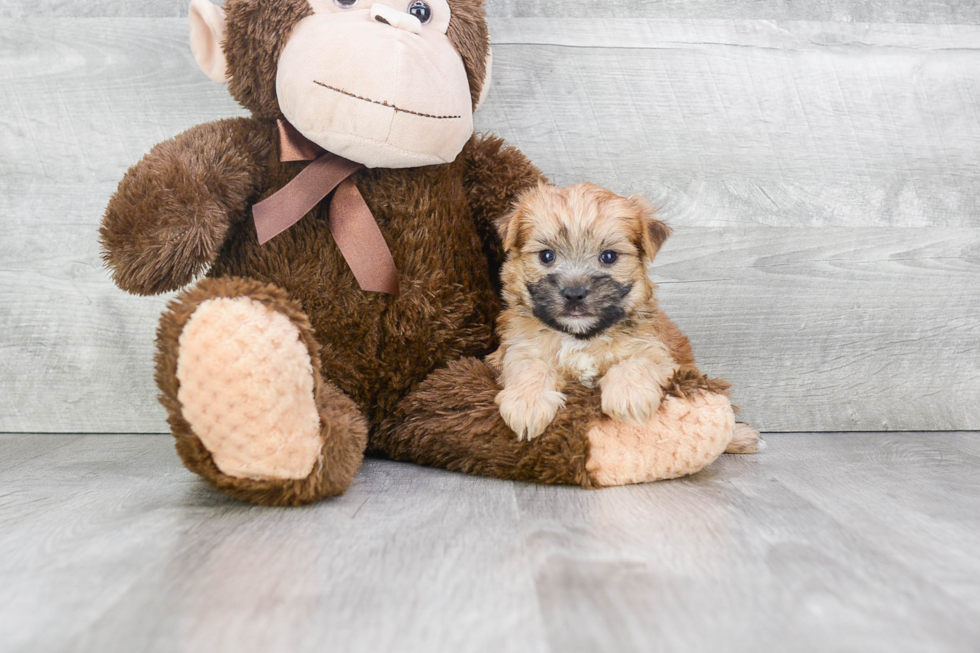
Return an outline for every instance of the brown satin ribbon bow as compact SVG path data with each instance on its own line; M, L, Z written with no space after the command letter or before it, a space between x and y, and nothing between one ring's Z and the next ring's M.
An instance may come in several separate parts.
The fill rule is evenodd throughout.
M266 243L295 224L332 192L329 208L329 227L336 243L362 290L399 295L398 274L389 248L370 210L351 177L364 166L326 151L303 136L287 121L280 119L278 123L280 160L284 162L313 161L284 187L271 196L253 206L253 216L260 245Z

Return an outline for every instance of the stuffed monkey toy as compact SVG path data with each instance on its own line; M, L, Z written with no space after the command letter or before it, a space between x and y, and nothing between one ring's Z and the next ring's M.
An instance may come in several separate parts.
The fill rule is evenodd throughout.
M734 417L723 385L696 372L687 339L663 316L679 370L657 415L641 429L605 419L597 390L576 389L546 433L530 442L519 441L501 420L494 398L501 388L482 358L494 350L502 247L495 225L523 190L542 181L542 175L519 151L496 138L473 136L473 113L488 91L492 56L482 0L228 0L223 10L205 0L192 0L190 11L192 53L205 73L228 90L253 115L199 125L157 146L126 174L106 211L100 233L105 260L120 288L142 296L183 289L163 314L157 337L156 378L181 460L219 490L264 505L298 505L341 494L350 484L366 453L503 479L599 487L676 477L698 471L732 445Z

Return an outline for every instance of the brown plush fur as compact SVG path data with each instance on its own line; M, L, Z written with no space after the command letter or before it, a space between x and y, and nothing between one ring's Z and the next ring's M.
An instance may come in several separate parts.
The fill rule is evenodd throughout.
M225 6L228 19L228 35L223 47L230 73L229 90L235 99L258 119L268 121L282 117L276 94L276 78L279 58L286 44L288 36L299 21L311 14L312 10L306 0L228 0Z
M722 379L708 377L692 365L681 365L675 372L665 389L666 395L681 398L688 398L698 392L703 391L727 395L731 386L728 382Z
M590 488L595 486L586 470L589 446L585 433L602 417L598 395L584 388L570 393L567 409L559 413L549 430L532 443L519 441L501 417L493 398L500 392L496 371L477 359L465 358L429 375L416 391L407 397L385 421L372 441L373 448L396 460L411 461L450 470L499 478L551 484L572 484Z
M587 429L600 415L598 394L584 389L569 394L569 408L557 415L552 429L532 444L517 443L499 417L493 397L498 391L493 372L478 360L496 347L493 327L502 306L497 293L503 251L494 224L522 191L541 182L542 175L520 152L494 137L472 138L452 164L412 169L363 169L353 177L390 246L400 277L400 296L362 292L329 233L325 201L285 233L259 247L249 207L280 189L305 167L303 163L280 163L277 152L275 119L281 116L275 96L275 65L289 31L309 10L304 0L228 0L228 34L224 47L229 61L230 90L255 116L199 126L157 147L127 173L106 212L101 232L105 259L120 287L141 295L183 288L206 269L208 277L173 301L159 329L156 378L182 461L220 490L263 505L297 505L345 491L365 450L399 459L499 477L593 486L585 467L588 455ZM323 432L322 463L304 480L252 480L224 476L181 414L176 373L180 334L198 305L215 297L248 297L286 316L299 331L313 362L315 395ZM449 0L454 13L449 32L465 63L474 100L479 96L488 44L481 0ZM679 360L693 362L687 340L663 317L659 317ZM709 382L687 377L674 383L688 392Z
M494 347L492 328L501 305L490 278L484 234L492 232L488 226L480 229L469 207L470 194L464 182L470 156L485 156L488 150L513 156L516 150L502 149L498 139L472 140L454 164L402 170L377 169L360 171L354 179L387 239L399 273L401 292L397 298L361 291L330 233L327 223L327 203L322 203L309 216L262 247L258 245L251 221L236 224L208 276L246 276L276 285L302 305L322 343L321 362L325 377L333 379L366 413L372 426L430 371L462 356L483 356ZM270 193L285 184L304 164L277 162L273 156L267 163L272 183ZM518 169L527 176L524 184L537 183L540 174L525 161ZM493 195L512 198L517 190L501 185ZM516 180L504 174L505 184Z
M134 294L149 295L175 290L188 284L211 264L228 235L231 225L245 221L250 215L251 205L269 185L267 161L273 158L276 148L269 128L247 118L236 118L200 125L154 147L146 157L128 171L108 206L100 230L104 258L118 286Z
M486 72L486 59L491 47L485 17L485 11L482 0L450 0L452 14L447 32L449 38L462 58L470 82L471 98L475 109L481 94Z

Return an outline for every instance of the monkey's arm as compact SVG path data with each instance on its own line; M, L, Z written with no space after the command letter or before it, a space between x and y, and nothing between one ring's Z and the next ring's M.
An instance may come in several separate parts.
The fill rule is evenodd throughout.
M503 261L503 249L495 222L510 211L517 196L523 191L547 179L518 149L507 144L503 139L493 136L474 136L465 147L461 156L464 164L464 183L477 227L484 243L484 247L495 278Z
M246 218L249 206L267 187L267 161L275 146L268 129L253 119L235 118L200 125L156 146L125 175L107 208L100 231L103 256L118 287L135 294L150 295L177 289L189 283L212 263L226 237L230 226Z

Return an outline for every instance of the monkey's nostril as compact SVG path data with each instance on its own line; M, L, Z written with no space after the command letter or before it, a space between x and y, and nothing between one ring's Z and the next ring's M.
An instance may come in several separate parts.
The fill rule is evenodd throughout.
M376 21L383 24L390 25L391 23L381 15L376 15L375 18Z

